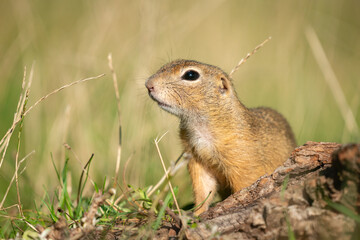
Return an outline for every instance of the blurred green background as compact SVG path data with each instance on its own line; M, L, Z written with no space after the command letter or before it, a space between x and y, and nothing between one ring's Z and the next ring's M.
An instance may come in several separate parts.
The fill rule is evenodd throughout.
M248 108L263 105L275 108L286 116L293 128L299 145L309 141L328 141L345 143L360 140L359 134L348 130L342 114L308 43L305 32L311 26L317 34L339 83L358 125L360 125L360 83L359 79L360 53L360 4L359 0L249 1L238 0L200 1L164 1L97 1L91 0L69 1L0 1L0 136L2 137L11 125L21 88L24 66L29 70L34 62L34 75L28 107L49 92L63 85L83 78L105 73L106 77L69 88L44 101L25 118L21 144L20 159L35 149L35 153L26 161L27 168L20 178L21 198L25 208L33 208L33 203L41 201L45 191L53 192L59 184L50 157L51 152L58 168L64 164L64 143L68 143L81 162L77 161L73 153L69 153L73 186L77 186L82 167L93 153L95 154L91 169L91 178L100 185L106 177L109 182L114 178L118 138L116 102L107 56L111 51L113 58L113 64L118 77L121 102L123 138L121 167L132 156L126 172L127 183L137 187L145 187L156 183L164 175L154 144L154 138L168 132L159 145L167 165L178 157L182 150L177 136L178 120L162 110L148 97L144 84L146 78L167 62L179 58L188 58L219 66L229 73L238 61L266 38L272 35L272 40L246 62L233 76L238 95ZM15 132L0 170L0 196L2 197L14 173L16 146L16 136ZM192 201L190 183L185 167L173 178L173 184L180 189L179 200L181 206ZM12 187L4 207L16 204L16 190ZM94 189L90 186L87 191L90 195Z

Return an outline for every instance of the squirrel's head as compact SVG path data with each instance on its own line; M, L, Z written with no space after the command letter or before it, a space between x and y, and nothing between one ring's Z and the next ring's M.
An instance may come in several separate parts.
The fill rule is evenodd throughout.
M228 75L218 67L191 60L176 60L161 67L155 74L148 78L145 85L151 98L158 103L160 107L169 112L180 117L183 116L189 116L192 114L201 115L213 108L222 108L232 98L237 96Z

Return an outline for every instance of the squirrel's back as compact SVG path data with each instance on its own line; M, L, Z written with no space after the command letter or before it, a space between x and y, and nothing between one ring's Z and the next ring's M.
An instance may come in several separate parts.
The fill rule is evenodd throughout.
M267 159L273 159L273 161L267 161L264 159L266 163L271 165L271 168L277 167L281 165L284 161L289 156L292 151L296 146L296 141L293 133L289 124L285 118L281 114L274 110L270 108L266 107L260 107L256 108L250 108L249 110L253 113L254 117L254 121L257 122L255 130L258 137L261 139L259 148L262 148L264 152L263 156L266 156Z

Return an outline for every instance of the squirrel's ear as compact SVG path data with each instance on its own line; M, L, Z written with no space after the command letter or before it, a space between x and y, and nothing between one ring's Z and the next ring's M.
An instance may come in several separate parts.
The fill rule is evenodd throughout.
M231 85L230 81L227 77L223 76L220 77L219 89L222 94L228 93L230 91L230 87Z

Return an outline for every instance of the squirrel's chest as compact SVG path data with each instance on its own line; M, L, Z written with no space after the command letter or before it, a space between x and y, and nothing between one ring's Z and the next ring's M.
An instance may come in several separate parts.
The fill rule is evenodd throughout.
M184 129L181 133L180 135L182 139L195 155L199 157L203 160L212 159L217 158L216 141L216 139L212 133L205 127L200 126L200 127L195 128L191 129Z

